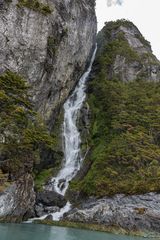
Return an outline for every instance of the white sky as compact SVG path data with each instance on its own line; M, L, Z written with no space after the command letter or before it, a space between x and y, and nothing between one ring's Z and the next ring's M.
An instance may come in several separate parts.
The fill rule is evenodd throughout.
M160 5L160 0L123 0L123 5L121 6L117 5L113 5L110 7L107 6L107 0L96 0L97 4L96 8L98 21L98 30L99 30L103 27L104 23L104 22L123 18L127 19L131 21L136 25L143 35L151 44L153 52L157 57L159 60L160 58Z

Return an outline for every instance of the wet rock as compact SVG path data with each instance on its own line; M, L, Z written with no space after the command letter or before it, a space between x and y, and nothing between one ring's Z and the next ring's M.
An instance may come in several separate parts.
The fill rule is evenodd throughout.
M52 215L48 215L45 219L46 220L51 220L52 222L53 218Z
M64 189L66 181L65 179L60 179L58 183L58 187L62 190L61 191Z
M149 194L140 195L126 196L122 194L121 195L117 195L111 198L106 197L99 199L92 198L82 203L80 207L74 209L65 215L65 219L72 221L103 224L106 226L115 226L124 229L128 231L153 231L160 232L160 194L152 193L147 193Z
M55 206L53 207L44 207L44 211L47 213L54 213L59 211L61 209L59 207Z
M48 214L57 212L61 209L60 208L56 206L52 207L47 207L43 205L40 203L37 205L35 205L35 209L36 217L40 217L45 215Z
M39 205L35 205L35 212L37 217L41 217L41 216L45 215L45 213L44 208L42 204L37 204Z
M36 216L35 208L31 208L33 209L30 209L25 213L23 217L23 221L27 221L29 219L35 218Z
M63 196L53 191L44 191L42 192L38 192L36 198L36 204L42 204L44 206L49 206L53 207L54 206L59 206L57 207L61 208L65 206L67 201L65 199Z

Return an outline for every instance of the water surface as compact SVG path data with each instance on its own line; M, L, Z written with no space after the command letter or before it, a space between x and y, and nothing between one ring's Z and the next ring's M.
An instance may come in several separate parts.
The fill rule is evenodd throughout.
M121 235L117 235L104 233L93 231L84 230L68 228L42 225L32 224L0 224L0 240L144 240L144 238L138 237L130 237Z

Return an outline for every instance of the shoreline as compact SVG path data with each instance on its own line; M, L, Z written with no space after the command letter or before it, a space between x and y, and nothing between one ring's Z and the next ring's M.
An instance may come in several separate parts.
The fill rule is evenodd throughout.
M107 226L100 224L82 223L78 222L62 221L43 220L37 220L32 223L34 224L42 224L52 226L62 227L73 228L78 229L95 231L109 233L119 235L119 234L124 235L139 237L148 238L160 239L160 233L155 232L139 231L132 231L126 230L122 228L115 226Z

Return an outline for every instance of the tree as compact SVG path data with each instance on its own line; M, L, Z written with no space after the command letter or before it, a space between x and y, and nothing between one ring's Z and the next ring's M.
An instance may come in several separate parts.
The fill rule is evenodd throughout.
M0 76L0 152L1 166L2 170L11 173L12 178L16 178L25 172L31 172L35 162L40 160L40 154L42 146L53 149L54 143L54 139L50 136L44 123L38 115L33 109L33 105L30 100L30 97L28 93L29 87L22 77L13 72L7 71L6 73Z

